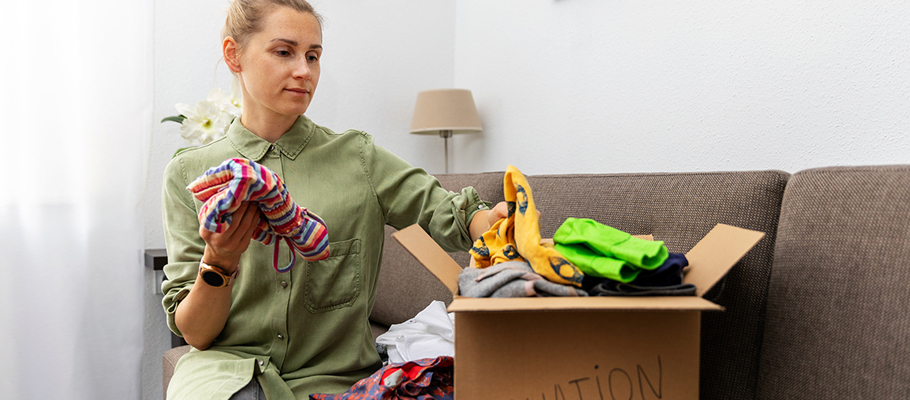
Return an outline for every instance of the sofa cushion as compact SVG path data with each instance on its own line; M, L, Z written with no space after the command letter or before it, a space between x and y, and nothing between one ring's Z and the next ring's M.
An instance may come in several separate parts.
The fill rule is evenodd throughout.
M765 333L760 364L758 399L870 398L910 398L910 250L910 165L896 166L822 168L802 171L792 177L785 193L769 290Z
M177 363L181 357L190 351L192 347L189 345L184 345L182 346L174 347L163 354L162 359L163 373L162 371L163 383L163 389L164 399L166 400L169 382L173 376L174 370Z

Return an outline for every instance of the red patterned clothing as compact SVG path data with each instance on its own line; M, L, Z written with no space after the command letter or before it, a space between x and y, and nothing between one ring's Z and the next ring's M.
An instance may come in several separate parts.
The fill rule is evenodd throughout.
M434 359L422 359L396 364L391 364L381 369L369 377L357 382L349 391L339 395L321 394L310 395L311 400L444 400L450 400L454 399L453 366L453 358L446 356L441 356Z

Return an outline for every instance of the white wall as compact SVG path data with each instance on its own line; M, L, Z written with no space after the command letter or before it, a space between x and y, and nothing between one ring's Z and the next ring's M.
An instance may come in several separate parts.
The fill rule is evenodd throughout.
M321 124L339 131L353 127L373 134L377 143L434 174L443 171L441 138L406 134L417 91L446 86L472 89L486 131L453 137L453 172L499 171L512 163L527 173L622 172L777 169L793 172L807 168L833 165L910 163L910 23L910 2L767 1L763 2L628 2L593 0L385 0L312 1L326 19L321 81L308 115ZM175 114L174 103L199 101L216 85L228 89L231 75L221 63L219 35L227 0L155 0L155 85L154 116L158 119ZM160 210L161 173L175 149L185 146L175 123L155 123L152 137L146 204L146 243L149 248L164 247ZM146 350L143 365L143 398L160 399L160 356L169 344L158 294L147 297ZM148 274L146 283L152 288L156 278Z
M442 154L442 142L437 138L408 134L418 90L452 87L454 72L455 18L455 1L389 0L378 1L356 0L311 0L312 5L325 17L322 69L319 87L307 115L318 123L338 131L349 129L363 130L372 135L377 143L403 158L432 172L441 172L445 166L437 155Z
M776 0L757 2L696 1L675 2L578 0L458 0L457 16L455 86L472 89L486 129L481 137L456 136L458 171L501 170L510 163L529 173L682 171L779 169L791 172L824 165L910 163L910 3L894 1L798 1Z
M213 87L230 88L230 72L220 61L220 29L223 24L226 1L200 0L191 1L169 0L154 0L154 58L153 63L154 89L152 130L144 206L145 214L145 248L164 248L164 242L160 211L162 179L164 167L177 149L188 146L179 133L179 125L173 122L159 123L162 118L178 114L174 107L176 103L194 104L205 98ZM145 317L144 328L145 338L141 369L142 400L162 400L162 356L170 347L170 335L161 303L160 285L161 275L147 269L145 279Z

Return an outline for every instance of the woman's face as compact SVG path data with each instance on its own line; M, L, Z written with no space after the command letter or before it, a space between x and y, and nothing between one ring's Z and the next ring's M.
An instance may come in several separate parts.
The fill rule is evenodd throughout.
M311 101L317 85L320 74L319 62L322 52L322 41L320 24L314 15L297 11L286 7L277 7L266 15L262 22L263 30L251 36L249 41L239 50L238 61L239 72L243 93L243 117L256 119L293 118L305 113Z

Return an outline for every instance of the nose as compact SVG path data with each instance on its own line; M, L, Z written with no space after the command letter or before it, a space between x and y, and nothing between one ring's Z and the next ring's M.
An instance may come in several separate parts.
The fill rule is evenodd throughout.
M306 55L297 59L294 66L293 73L294 78L306 80L310 77L311 73L307 60Z

